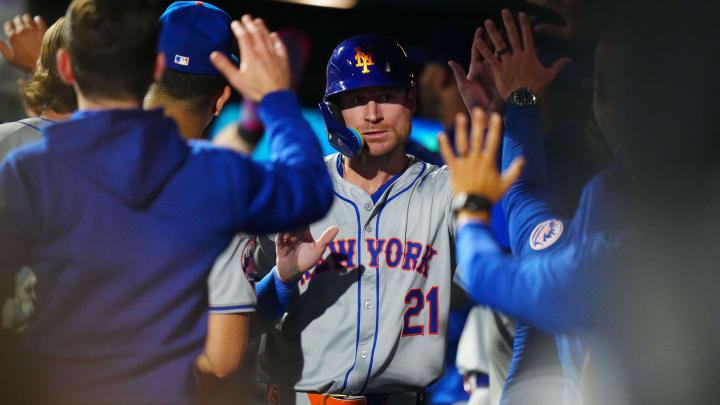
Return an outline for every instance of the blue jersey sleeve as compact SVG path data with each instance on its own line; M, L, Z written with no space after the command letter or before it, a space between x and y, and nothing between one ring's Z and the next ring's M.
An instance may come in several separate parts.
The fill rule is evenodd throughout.
M234 222L239 229L251 233L271 233L301 227L320 219L325 215L333 200L331 180L324 164L321 149L317 139L308 122L302 117L300 107L293 93L289 91L278 91L265 96L259 105L259 114L270 137L271 153L271 163L258 163L234 153L225 154L226 158L233 160L226 171L232 182L238 185L234 190L232 206L236 216ZM246 170L237 171L238 164L245 166Z
M570 225L561 218L565 216L546 190L545 158L544 143L539 109L535 107L521 107L513 106L507 110L503 141L502 168L506 169L517 156L525 157L525 166L520 177L503 197L502 202L507 221L511 248L514 255L521 255L551 247L563 237L563 230Z
M587 291L581 271L589 271L581 244L568 243L555 250L542 254L528 255L521 258L506 256L495 241L489 228L481 224L469 223L459 228L457 234L457 246L458 268L456 278L476 302L493 308L510 316L529 323L548 333L576 333L586 330L589 320L587 305L588 296L578 292Z
M280 280L277 275L277 269L273 268L256 286L257 302L258 302L257 313L266 320L273 321L280 319L286 311L295 289L296 282L285 283Z

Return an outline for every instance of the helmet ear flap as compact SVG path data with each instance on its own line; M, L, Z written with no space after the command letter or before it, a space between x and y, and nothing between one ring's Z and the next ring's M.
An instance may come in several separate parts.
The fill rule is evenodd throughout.
M340 111L339 106L326 98L319 105L320 111L327 130L328 140L331 146L347 157L352 157L358 154L362 149L364 145L364 141L362 137L356 130L346 127Z

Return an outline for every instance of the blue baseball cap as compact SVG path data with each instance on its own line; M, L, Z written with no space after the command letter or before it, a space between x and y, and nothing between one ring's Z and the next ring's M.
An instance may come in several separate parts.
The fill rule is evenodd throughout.
M214 51L218 51L226 55L237 64L239 59L233 54L234 38L230 26L232 19L229 14L217 7L208 3L200 1L178 1L171 4L160 17L162 28L158 44L158 51L164 52L166 61L166 68L192 74L207 75L217 75L221 73L212 65L208 56Z

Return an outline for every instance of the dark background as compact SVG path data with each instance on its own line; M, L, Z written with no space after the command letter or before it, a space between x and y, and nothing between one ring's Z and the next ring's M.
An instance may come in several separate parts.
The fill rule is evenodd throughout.
M338 9L294 4L268 0L216 0L209 2L227 11L236 20L246 13L263 18L272 31L292 26L305 32L311 37L312 45L308 63L298 93L301 103L306 106L315 105L322 97L325 84L325 68L327 60L335 46L343 40L360 33L375 32L391 36L407 47L426 41L431 30L442 24L453 24L466 31L471 39L473 30L487 18L499 19L500 10L505 7L515 11L525 11L532 15L545 19L557 18L548 11L519 0L358 0L357 5L350 9ZM43 15L49 25L65 12L70 0L30 0L28 4L32 15ZM148 1L148 7L156 8L158 15L173 1L168 0Z

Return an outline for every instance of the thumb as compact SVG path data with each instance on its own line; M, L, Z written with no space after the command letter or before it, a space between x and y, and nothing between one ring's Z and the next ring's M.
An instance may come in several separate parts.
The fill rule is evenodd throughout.
M8 61L12 59L13 57L13 51L4 41L0 40L0 51L3 55Z
M570 58L564 57L566 58L561 58L555 61L550 68L553 74L553 76L555 76L559 73L567 66L573 62Z
M330 242L338 235L339 229L337 226L331 226L325 230L321 236L316 242L316 246L322 248L323 252Z
M452 71L455 78L457 84L460 86L460 84L465 82L468 80L467 77L466 73L464 69L461 65L454 61L451 60L447 62Z
M210 60L213 65L218 69L237 90L237 82L241 74L238 70L237 66L232 63L227 56L219 52L215 51L210 54Z

